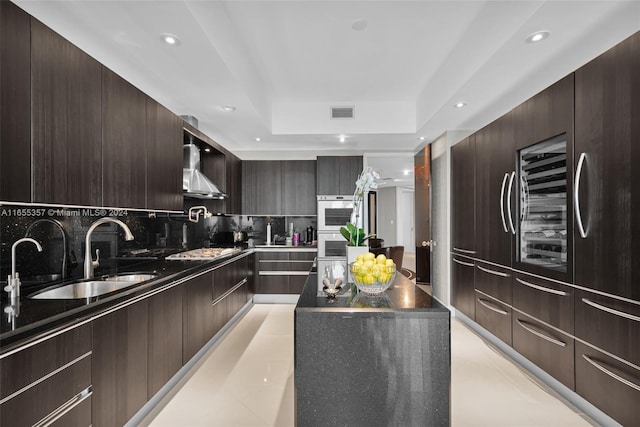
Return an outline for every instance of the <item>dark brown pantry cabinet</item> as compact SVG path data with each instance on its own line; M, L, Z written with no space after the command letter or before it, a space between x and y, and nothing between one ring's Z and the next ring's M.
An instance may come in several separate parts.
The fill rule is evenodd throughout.
M640 301L640 84L640 32L631 37L579 69L575 72L576 112L575 149L576 181L579 185L575 210L575 283L581 286Z
M102 113L101 108L102 86L102 65L85 53L37 20L31 18L31 65L32 161L33 169L32 174L33 202L96 206L102 206Z
M475 177L476 165L476 149L475 134L462 140L451 148L451 214L452 222L451 229L452 249L454 253L471 256L476 253L475 225L476 203L476 181Z
M510 266L512 257L512 243L517 225L518 216L513 207L512 201L515 200L518 189L518 182L515 171L515 144L513 132L513 115L511 111L480 130L471 137L475 136L475 155L469 162L475 162L476 238L475 250L478 258L505 266ZM456 218L456 221L461 220L472 222L471 218ZM469 177L465 185L469 187Z
M0 1L0 166L0 201L31 202L31 147L30 62L30 16L10 1Z

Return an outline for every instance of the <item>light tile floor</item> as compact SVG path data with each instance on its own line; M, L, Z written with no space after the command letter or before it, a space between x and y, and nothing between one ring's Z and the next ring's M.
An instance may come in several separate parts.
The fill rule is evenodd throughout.
M198 426L221 426L225 427L260 426L288 427L294 425L293 344L294 305L258 304L251 309L205 357L203 362L152 421L146 420L143 424L155 427ZM578 413L538 385L512 363L490 347L480 338L460 322L452 319L452 426L590 426L589 422Z

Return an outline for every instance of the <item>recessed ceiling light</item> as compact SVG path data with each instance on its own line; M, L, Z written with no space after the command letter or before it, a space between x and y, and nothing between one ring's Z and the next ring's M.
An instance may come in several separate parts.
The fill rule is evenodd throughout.
M339 138L340 143L344 143L346 139L345 135L340 135Z
M410 172L411 171L407 169L406 168L403 172L405 176L408 176Z
M361 18L354 21L351 26L354 31L362 31L367 28L368 23L367 22L365 19Z
M467 105L466 102L459 102L453 105L457 108L462 108L466 106Z
M256 137L255 140L256 142L260 142L261 140L261 138L260 137Z
M426 139L424 138L426 137L423 136L419 137L420 142L421 141L424 141Z
M174 46L177 46L181 44L180 40L176 35L166 33L161 35L162 40L167 44Z
M539 31L530 35L526 38L526 42L529 43L534 43L539 42L549 37L550 33L549 31Z
M205 148L204 151L208 153L209 152L212 150L209 148Z
M236 110L236 107L230 105L226 105L222 107L223 110L228 112L232 112Z

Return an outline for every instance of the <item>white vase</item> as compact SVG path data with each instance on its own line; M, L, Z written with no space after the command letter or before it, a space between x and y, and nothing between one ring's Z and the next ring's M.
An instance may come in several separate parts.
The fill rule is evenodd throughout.
M354 282L350 268L350 264L356 261L356 257L361 254L365 254L369 251L367 246L349 246L347 245L346 249L348 276L348 283L354 283Z

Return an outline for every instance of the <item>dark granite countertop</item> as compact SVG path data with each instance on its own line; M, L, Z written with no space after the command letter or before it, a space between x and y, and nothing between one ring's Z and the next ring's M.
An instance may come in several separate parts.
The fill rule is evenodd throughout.
M355 293L347 286L333 299L328 298L323 292L318 292L317 279L317 272L311 271L296 307L296 312L307 311L338 312L386 313L417 312L427 313L431 315L440 315L448 317L450 313L447 308L404 276L398 273L392 286L383 293L376 296L370 296L360 293Z
M61 329L83 321L100 313L166 287L177 281L253 253L252 249L245 249L241 252L232 256L209 261L195 260L169 260L159 259L134 262L115 262L109 270L102 270L96 277L105 274L113 274L131 272L153 272L159 274L157 278L136 284L121 290L100 296L83 299L31 299L27 297L42 288L60 286L62 283L37 287L22 287L19 316L11 321L8 315L2 311L0 323L0 354L8 351ZM6 299L2 299L3 310L9 303Z

